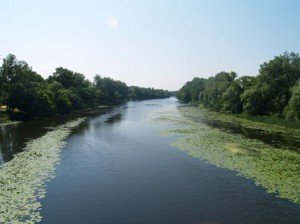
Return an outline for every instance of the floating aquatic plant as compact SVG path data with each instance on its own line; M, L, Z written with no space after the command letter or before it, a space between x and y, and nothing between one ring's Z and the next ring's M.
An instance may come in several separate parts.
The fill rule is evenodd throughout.
M190 155L207 161L219 167L226 168L237 172L238 174L254 181L255 184L264 187L270 193L274 193L278 196L300 204L300 154L285 147L278 148L270 146L260 141L247 138L241 135L226 133L201 123L188 118L184 115L190 115L197 116L196 109L188 108L171 109L159 114L155 121L173 123L173 128L163 131L163 136L165 134L181 136L171 143L174 147L181 149Z
M45 182L54 177L55 165L59 159L59 154L60 150L65 143L65 140L73 128L77 126L85 120L85 118L81 118L59 126L54 130L50 131L43 136L27 143L24 151L18 154L10 161L4 164L0 168L0 223L33 223L41 221L41 217L40 212L41 206L39 199L45 197Z

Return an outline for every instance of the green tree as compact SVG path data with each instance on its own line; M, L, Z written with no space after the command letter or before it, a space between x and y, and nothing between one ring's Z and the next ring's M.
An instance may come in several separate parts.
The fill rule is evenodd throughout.
M63 88L68 90L68 97L72 105L72 109L80 109L88 107L94 107L96 106L97 98L97 91L96 89L91 82L85 79L84 75L67 69L59 67L60 68L57 68L54 74L48 78L48 82L51 83L58 82Z
M292 96L290 99L288 104L285 109L285 117L291 120L298 121L300 120L300 78L297 83L292 89Z
M146 88L134 86L130 86L129 89L129 96L130 100L143 100L152 99L165 98L170 97L170 92L168 91L162 90L162 89Z
M42 87L45 83L43 78L40 75L33 71L31 69L25 62L19 61L13 55L9 55L4 61L1 70L1 77L5 80L6 88L5 87L6 96L5 102L9 111L13 111L15 109L30 116L35 116L39 114L45 113L49 114L51 110L51 103L49 98L49 103L50 104L46 105L47 101L47 93L42 91Z
M26 72L31 70L26 62L17 60L17 59L14 55L10 54L5 58L4 57L3 61L2 65L0 69L0 92L1 104L7 104L8 99L9 97L9 93L11 89L12 84L14 84L20 77L20 75Z
M222 109L223 103L223 94L229 87L233 81L236 77L237 76L235 72L229 72L231 73L225 72L221 72L212 77L211 77L207 80L204 92L203 93L203 103L210 108L214 110L219 111Z
M203 93L205 89L206 84L206 80L203 78L196 78L196 77L192 79L194 80L188 82L178 91L177 96L178 99L183 102L197 101L202 100Z
M116 81L110 78L106 78L106 77L103 78L98 75L97 74L94 78L94 82L96 87L102 94L101 93L102 98L99 101L101 104L112 105L118 104L126 102L129 98L129 89L126 85L126 84L120 81Z
M241 86L239 84L238 80L234 80L229 87L223 94L222 99L222 110L225 111L233 113L240 113L242 110L242 104L240 96L242 94L243 90Z
M300 58L298 54L292 53L286 53L276 57L268 62L263 63L260 69L260 73L257 78L256 84L249 89L245 93L243 97L244 109L248 112L253 115L265 115L274 114L280 117L283 113L285 107L288 103L291 96L290 88L295 85L296 81L300 78Z
M58 113L63 114L65 114L71 112L72 108L72 103L69 97L70 92L68 90L64 89L60 89L57 93L55 99L56 107L58 111Z

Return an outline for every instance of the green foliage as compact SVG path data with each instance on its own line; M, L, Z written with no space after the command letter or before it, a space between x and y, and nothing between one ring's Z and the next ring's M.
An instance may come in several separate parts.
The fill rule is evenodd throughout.
M112 105L117 104L123 103L129 100L141 100L152 99L165 98L170 97L170 92L160 89L146 88L134 86L127 87L125 83L118 81L116 81L110 78L103 78L98 75L94 78L95 87L98 91L99 95L98 99L100 104Z
M245 111L252 115L275 115L279 117L283 116L284 109L288 103L291 96L290 88L293 86L300 77L300 58L298 54L292 53L284 53L286 54L276 57L267 63L262 64L260 69L260 73L255 84L251 88L247 89L242 98L243 98L244 107Z
M57 68L53 76L50 76L47 81L50 83L59 83L63 89L68 90L64 97L58 99L60 100L59 104L62 104L63 100L66 108L58 111L65 113L62 111L68 112L72 109L82 109L88 107L96 107L96 97L97 99L96 88L87 80L86 80L83 74L77 73L64 68L59 67L61 68ZM68 102L67 101L71 101L71 104ZM72 107L68 109L68 107Z
M232 72L228 73L226 72L222 72L213 77L210 77L207 81L205 89L203 93L203 103L210 108L214 110L219 111L222 109L223 97L224 92L231 86L231 84L236 77L236 73Z
M143 100L152 99L165 98L170 97L170 93L171 92L160 89L146 88L134 86L130 86L132 87L129 87L129 96L131 100Z
M202 99L202 95L204 90L205 90L206 80L202 78L194 78L192 81L188 82L178 91L177 96L178 99L183 102L197 101Z
M185 102L198 101L209 108L216 111L221 111L233 113L240 113L244 112L250 115L266 115L276 117L285 117L296 121L299 113L297 90L290 91L300 77L300 58L298 54L292 53L286 53L276 57L268 62L263 63L260 68L259 75L256 77L245 76L238 78L234 72L227 73L223 72L217 74L213 77L206 79L195 78L191 81L186 83L179 91L177 96L180 101Z
M239 84L238 80L234 80L231 84L223 94L222 99L222 110L224 111L228 111L232 113L240 113L242 110L242 104L240 96L242 92L243 91L241 86Z
M265 103L269 104L269 102L265 102L267 97L264 97L264 92L268 92L266 91L264 91L263 88L259 88L254 87L247 89L241 96L241 98L243 103L243 107L244 111L250 115L262 115L266 114L265 107L266 109L266 107Z
M101 95L102 97L98 99L99 104L113 105L122 103L126 102L129 98L129 90L125 83L124 83L120 81L116 81L110 78L106 78L106 77L103 78L98 75L97 74L94 78L94 82L97 89L101 91Z
M265 110L266 112L275 113L282 115L284 108L288 102L291 96L290 90L292 86L294 86L300 77L300 58L298 54L292 53L284 53L286 54L276 57L267 63L262 64L260 70L260 74L258 77L257 87L262 89L263 98L266 106ZM270 104L267 102L271 102Z
M123 82L114 80L110 78L103 78L96 75L93 83L86 79L84 75L61 67L56 69L52 76L45 80L38 74L31 69L26 62L18 61L15 56L10 54L3 61L0 71L0 105L6 105L10 114L16 111L30 117L35 116L46 116L58 113L63 114L76 110L87 108L94 108L100 105L114 105L123 103L129 100L135 100L152 99L170 97L170 92L151 88L129 87Z
M72 109L72 103L69 96L71 93L71 92L65 89L62 89L57 92L55 102L56 100L56 106L59 113L62 114L69 113Z
M7 104L7 103L9 99L9 95L11 91L12 86L17 80L23 76L23 75L28 77L29 76L34 74L29 74L31 70L26 63L22 61L18 61L14 55L9 54L3 61L2 65L0 68L0 94L1 104L3 105Z
M43 78L41 76L34 72L28 67L24 66L23 68L19 68L18 72L13 76L10 82L8 91L8 95L6 101L7 106L10 111L17 109L21 112L30 114L35 115L41 112L43 112L39 106L39 104L43 104L43 108L45 105L45 94L42 94L42 86L44 82Z
M285 110L286 114L285 116L289 119L291 120L298 121L300 120L300 79L299 79L297 84L292 88L292 95L289 101L288 105L287 105Z

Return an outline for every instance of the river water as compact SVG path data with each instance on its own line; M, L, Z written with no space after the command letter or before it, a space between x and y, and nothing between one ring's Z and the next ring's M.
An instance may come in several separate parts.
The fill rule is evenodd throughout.
M190 157L186 154L174 148L169 143L176 137L163 137L158 133L167 128L167 124L151 122L154 114L165 109L173 108L175 111L179 104L173 97L169 99L132 102L102 112L89 117L86 122L74 130L72 135L67 139L67 145L61 150L61 161L56 167L56 177L46 184L47 195L42 201L42 223L61 223L142 224L171 224L219 224L290 223L299 223L300 217L300 210L299 206L285 200L280 199L253 184L250 180L236 176L235 172L215 167L204 161ZM39 125L40 130L45 130L48 125Z

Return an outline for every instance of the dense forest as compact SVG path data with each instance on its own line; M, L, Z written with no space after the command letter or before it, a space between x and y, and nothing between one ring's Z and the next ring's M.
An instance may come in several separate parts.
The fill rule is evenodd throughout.
M177 97L180 101L185 102L195 101L215 111L234 113L245 113L251 115L264 115L289 119L295 121L300 120L300 59L299 54L286 52L282 55L276 57L268 62L263 63L260 67L258 76L247 76L237 77L236 72L221 72L207 79L203 78L195 78L191 81L187 82L177 93Z
M0 71L0 105L5 105L9 113L17 111L28 116L47 116L59 113L60 114L68 113L74 110L78 110L86 108L94 108L100 105L116 105L131 100L140 100L162 98L170 97L170 92L164 90L149 88L145 88L133 86L128 87L125 83L97 75L94 78L93 82L86 79L84 75L61 67L57 68L53 74L46 79L34 71L26 62L18 60L15 56L10 54L3 61Z

